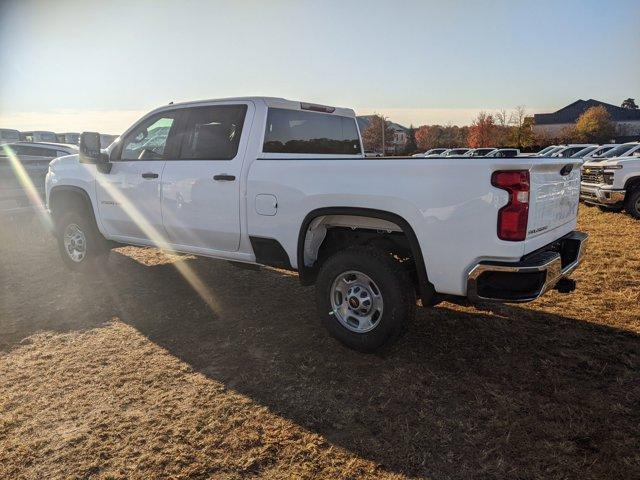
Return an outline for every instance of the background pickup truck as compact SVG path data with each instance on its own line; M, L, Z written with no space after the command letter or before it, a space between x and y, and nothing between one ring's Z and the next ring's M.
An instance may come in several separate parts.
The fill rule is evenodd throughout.
M581 199L587 203L597 205L603 210L620 211L624 208L633 217L640 220L640 142L630 142L618 146L605 153L603 157L592 158L585 162L582 168Z
M353 110L274 98L252 97L174 104L150 112L104 151L100 150L99 135L88 131L81 135L80 154L52 161L47 178L47 199L64 263L76 270L95 269L113 243L148 245L238 262L296 270L303 285L316 284L318 312L329 332L350 347L363 351L376 351L403 333L418 303L427 307L448 296L466 297L472 300L530 301L552 288L570 292L575 284L565 277L579 264L587 235L575 231L580 181L580 160L530 157L506 158L437 158L401 157L365 158Z

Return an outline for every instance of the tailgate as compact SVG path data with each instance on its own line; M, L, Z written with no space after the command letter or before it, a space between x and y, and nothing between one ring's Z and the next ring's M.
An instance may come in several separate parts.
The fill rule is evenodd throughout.
M567 159L557 159L553 158L543 163L534 164L530 172L530 196L529 215L526 240L544 236L557 229L561 230L550 236L555 237L563 235L566 229L561 226L575 226L579 201L580 185L580 162L571 162Z

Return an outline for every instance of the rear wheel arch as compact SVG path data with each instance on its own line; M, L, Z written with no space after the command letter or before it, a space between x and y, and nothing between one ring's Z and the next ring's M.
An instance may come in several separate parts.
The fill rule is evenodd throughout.
M307 236L314 221L322 217L333 216L341 216L362 217L380 220L396 225L406 238L408 245L416 270L419 296L423 299L423 304L433 303L435 292L434 286L429 280L423 254L416 235L412 227L404 218L397 214L382 210L354 207L327 207L314 210L307 214L300 227L297 246L297 266L301 283L308 286L315 282L319 266L318 261L312 266L305 265L305 244L307 240ZM323 239L316 240L318 250L324 241Z

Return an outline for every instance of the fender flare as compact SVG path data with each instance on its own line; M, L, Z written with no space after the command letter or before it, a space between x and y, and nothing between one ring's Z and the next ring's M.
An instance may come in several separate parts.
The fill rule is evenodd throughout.
M626 180L624 186L625 190L633 189L638 188L639 185L640 187L640 175L636 175L631 177Z
M326 207L313 210L306 215L300 227L297 245L297 264L300 281L303 285L311 285L315 280L314 269L304 265L304 247L306 234L312 221L318 217L328 215L349 215L369 217L389 221L399 226L407 238L416 266L420 296L424 303L430 302L435 294L435 288L429 280L422 251L416 235L410 224L401 216L387 211L374 209L355 207Z
M54 193L65 192L71 192L80 195L85 203L89 213L92 215L93 220L97 227L97 219L95 213L93 204L89 195L87 191L81 187L70 185L61 185L52 187L49 193L49 202L48 209L53 218L54 210L54 202L52 202L54 197Z

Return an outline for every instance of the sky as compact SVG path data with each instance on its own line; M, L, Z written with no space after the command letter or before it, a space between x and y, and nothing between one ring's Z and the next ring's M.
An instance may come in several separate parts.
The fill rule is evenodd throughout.
M524 105L529 113L554 111L578 99L593 98L619 105L628 96L640 101L640 0L418 1L401 0L335 1L144 1L0 0L0 127L62 131L91 130L119 134L144 113L169 102L237 96L265 95L354 108L357 114L380 113L401 124L469 124L480 110L491 111Z

